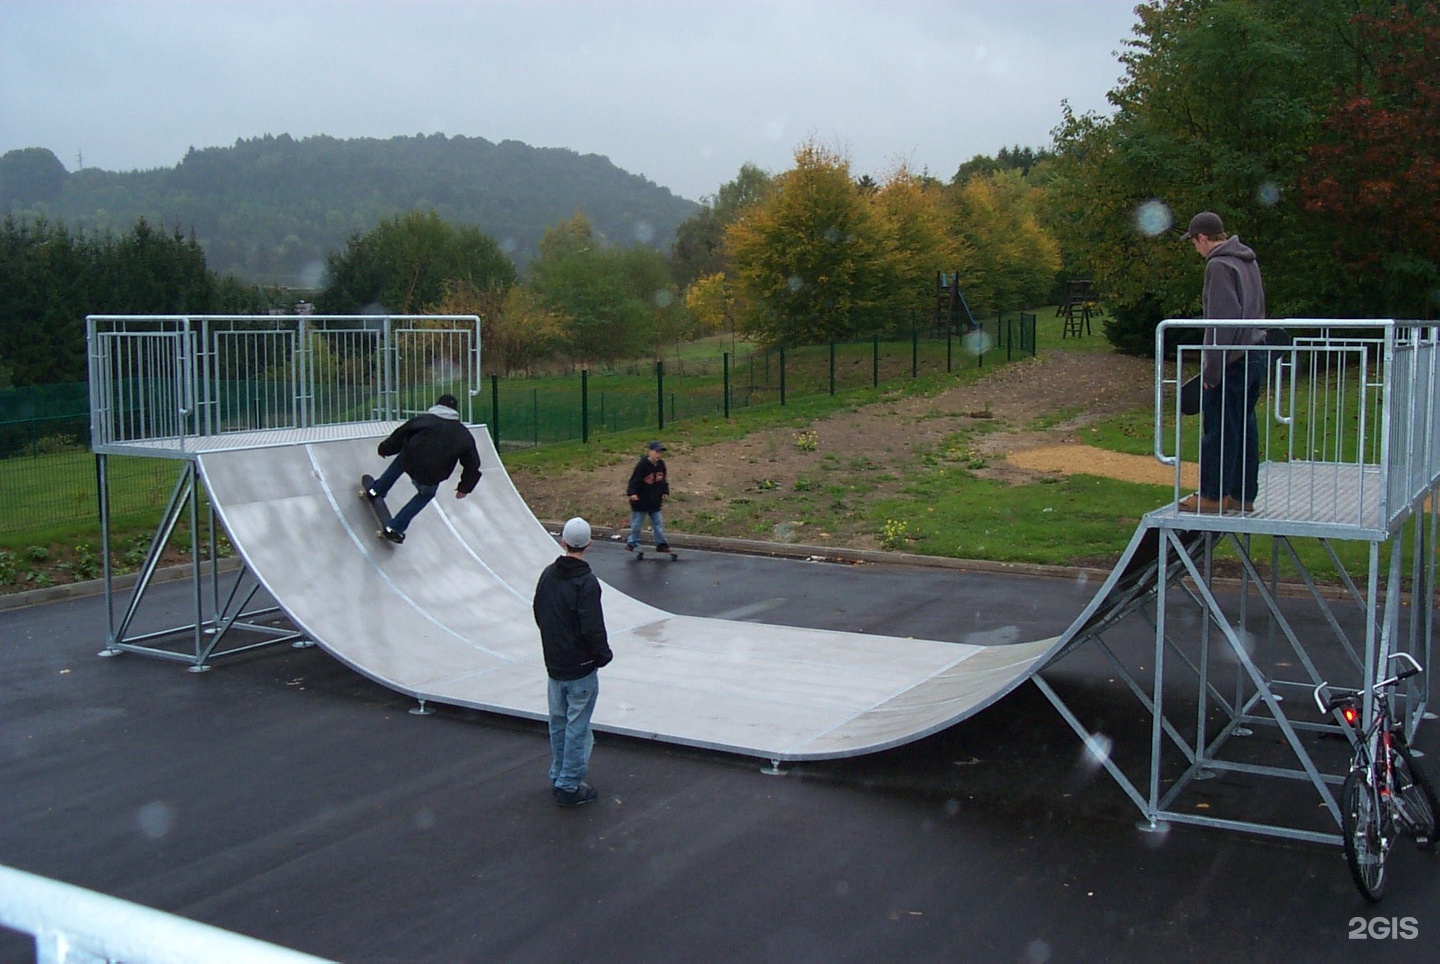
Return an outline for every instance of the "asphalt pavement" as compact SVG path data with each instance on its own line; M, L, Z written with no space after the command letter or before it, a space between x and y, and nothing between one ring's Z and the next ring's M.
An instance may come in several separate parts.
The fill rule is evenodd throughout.
M410 700L358 676L318 649L261 649L196 675L179 665L132 655L103 659L104 599L95 596L0 612L0 862L324 957L348 961L1335 961L1428 959L1440 939L1440 859L1403 846L1394 858L1392 892L1376 907L1356 894L1339 848L1195 827L1142 833L1137 811L1030 683L970 720L906 747L862 758L791 766L772 776L755 760L600 734L590 770L601 800L570 811L553 806L547 781L548 745L543 725L453 707L414 717ZM1096 581L879 565L850 566L701 551L637 561L609 543L590 552L596 571L618 589L672 612L998 645L1060 633L1098 587ZM153 587L142 619L159 627L186 619L192 588L182 581ZM1076 700L1100 686L1104 670L1080 660L1072 672ZM0 961L32 959L30 938L0 931ZM1225 791L1263 813L1263 788L1240 780ZM1114 723L1148 733L1148 716L1132 713ZM1372 921L1409 919L1411 928L1377 928Z

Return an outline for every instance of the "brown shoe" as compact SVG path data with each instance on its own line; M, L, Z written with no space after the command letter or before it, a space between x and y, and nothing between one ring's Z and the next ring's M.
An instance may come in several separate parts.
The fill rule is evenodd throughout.
M1222 500L1223 511L1227 513L1235 512L1233 513L1249 514L1255 512L1255 507L1253 502L1244 502L1225 495Z
M1197 493L1179 501L1176 505L1177 511L1184 512L1221 514L1223 505L1222 501L1206 498Z

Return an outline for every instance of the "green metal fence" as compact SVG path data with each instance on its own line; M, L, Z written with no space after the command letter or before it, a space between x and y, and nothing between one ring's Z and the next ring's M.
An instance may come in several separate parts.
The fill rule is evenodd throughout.
M0 389L0 539L19 533L41 532L60 527L98 523L96 462L89 450L88 391L84 383ZM109 469L114 496L112 510L118 518L149 522L158 515L175 477L175 465L164 460L124 457L112 458Z
M558 377L486 379L467 416L488 425L498 444L511 448L586 439L600 433L655 427L702 416L724 417L748 406L785 403L787 399L901 382L912 378L996 364L1035 353L1035 314L1018 314L949 335L851 342L751 353L719 352L716 357L663 363L642 363L605 372L582 372ZM59 527L97 524L96 463L89 449L89 398L85 383L0 389L0 540ZM108 465L114 518L140 525L154 523L175 480L176 465L168 460L111 455ZM235 397L249 397L264 385L235 387ZM419 411L433 400L413 400Z

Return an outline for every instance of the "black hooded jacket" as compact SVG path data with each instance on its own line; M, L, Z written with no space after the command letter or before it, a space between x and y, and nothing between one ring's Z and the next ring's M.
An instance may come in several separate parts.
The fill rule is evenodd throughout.
M559 558L542 572L537 584L533 605L534 616L541 635L545 663L548 675L555 680L576 680L610 663L613 657L602 612L600 583L584 560L567 555Z
M379 444L377 453L383 457L400 456L403 469L417 485L438 485L448 479L458 462L463 467L457 490L468 494L475 488L482 474L478 452L472 434L460 420L457 412L445 405L436 405L426 412L407 421Z

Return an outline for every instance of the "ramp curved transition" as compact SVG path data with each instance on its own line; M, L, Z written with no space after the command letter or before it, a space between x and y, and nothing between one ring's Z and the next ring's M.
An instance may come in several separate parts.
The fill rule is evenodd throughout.
M530 605L538 573L557 556L557 544L530 512L506 473L486 429L475 427L485 473L474 495L460 501L444 488L399 548L376 538L369 508L358 496L358 478L377 469L376 437L202 453L197 460L207 491L237 551L294 622L329 653L365 676L415 698L539 720L547 719L545 672ZM880 751L925 737L972 715L1020 685L1113 607L1145 562L1142 528L1095 599L1060 637L993 647L672 615L605 586L604 607L615 661L603 673L603 695L593 721L598 730L782 761L827 759Z

